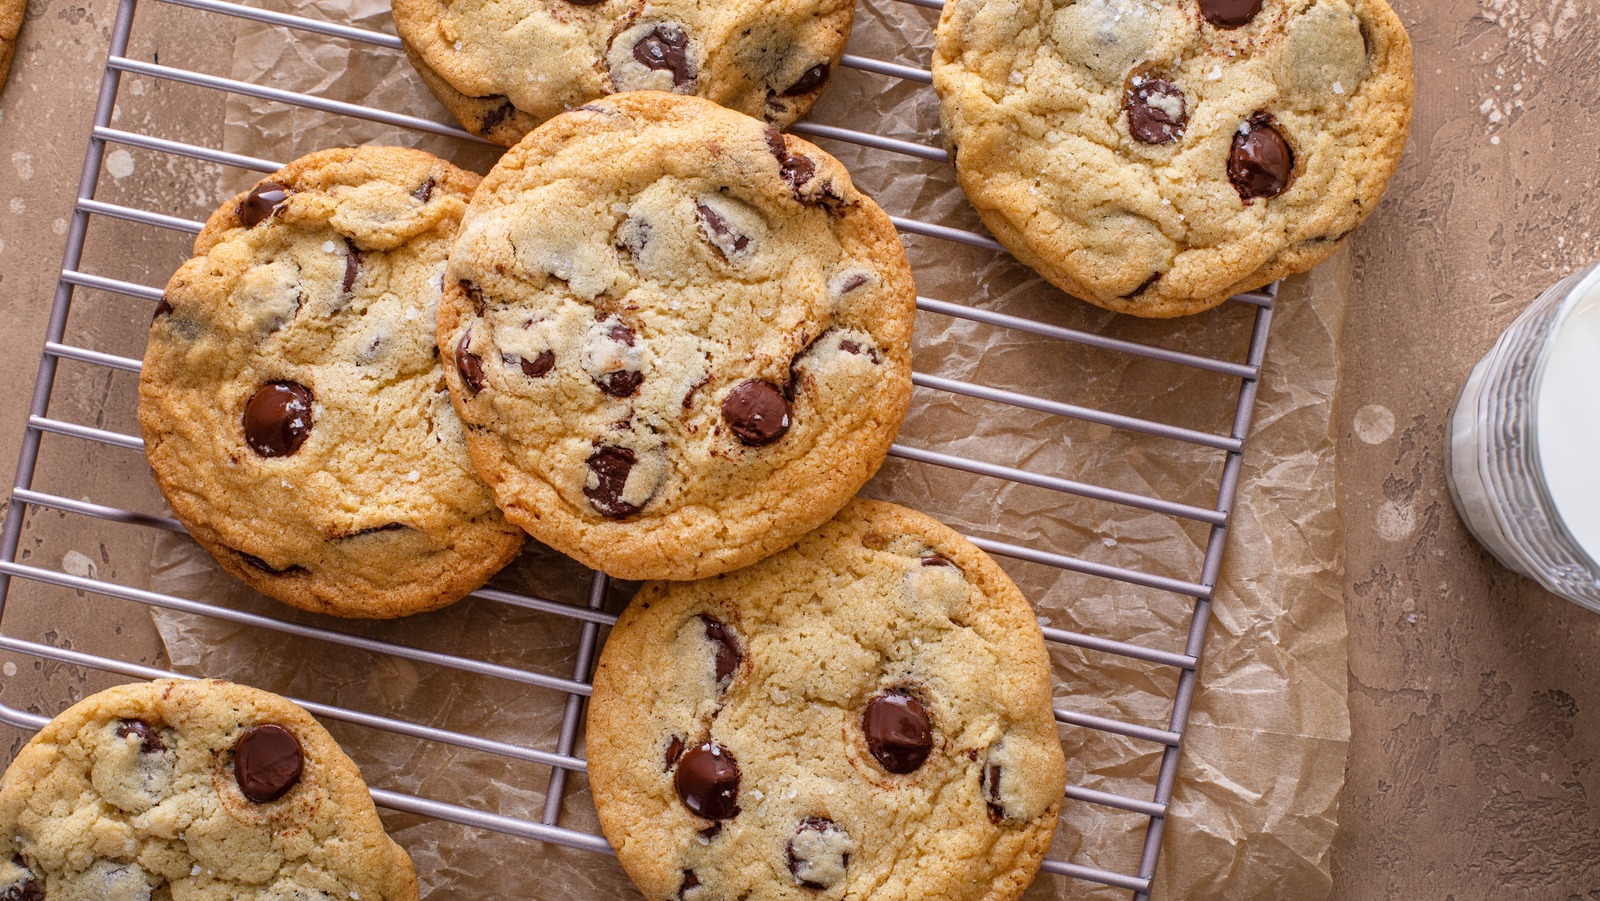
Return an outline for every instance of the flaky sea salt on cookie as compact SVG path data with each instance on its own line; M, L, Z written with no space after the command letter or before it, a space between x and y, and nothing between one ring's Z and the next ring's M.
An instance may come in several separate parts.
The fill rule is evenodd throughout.
M1383 0L950 0L941 16L933 72L947 142L963 189L992 233L1014 255L1061 289L1112 310L1150 317L1177 317L1215 307L1230 296L1310 268L1330 256L1377 205L1405 147L1414 90L1411 46L1401 23Z
M439 320L439 344L474 461L509 518L552 547L619 578L691 579L727 572L782 549L838 511L880 466L908 406L914 290L904 252L888 215L855 188L840 163L813 146L707 101L658 91L613 95L555 118L506 154L476 194L452 253Z
M662 901L825 899L1011 901L1032 881L1053 834L1064 793L1065 765L1051 705L1050 671L1043 638L1028 602L997 564L959 535L922 514L886 503L859 500L791 549L745 569L696 583L647 583L607 639L596 674L587 727L589 774L601 824L621 863L647 898Z

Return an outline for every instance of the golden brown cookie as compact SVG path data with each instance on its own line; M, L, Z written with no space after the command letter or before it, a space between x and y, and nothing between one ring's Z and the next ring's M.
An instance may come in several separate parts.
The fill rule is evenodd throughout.
M482 183L453 249L439 324L439 344L473 459L507 516L541 541L617 578L691 579L723 573L780 550L836 513L880 466L908 406L915 291L902 246L887 214L854 188L842 165L816 147L702 99L659 92L614 95L557 117L510 150Z
M658 90L697 95L785 128L809 110L839 64L852 24L854 4L848 0L768 0L756 4L708 0L393 0L394 19L409 58L429 88L468 130L509 147L538 124L568 109L617 91Z
M24 18L26 7L26 0L0 0L0 92L4 89L15 50L15 42Z
M487 488L472 470L460 424L449 401L435 342L437 310L448 248L479 178L419 150L373 147L322 151L298 160L220 207L196 240L194 257L171 278L152 325L140 382L140 422L157 481L178 518L223 567L263 593L304 609L353 617L393 617L447 606L478 587L516 555L525 537L499 513Z
M1111 310L1161 318L1201 312L1234 295L1309 268L1330 256L1377 205L1404 149L1414 90L1410 40L1384 0L951 0L942 12L933 69L946 137L962 186L988 228L1015 256L1062 289Z
M0 782L0 897L17 901L143 901L178 898L187 901L416 901L419 892L410 857L385 834L359 771L330 736L305 710L277 695L226 682L165 680L110 688L81 701L50 722L23 748Z
M608 637L596 672L587 728L588 770L601 823L621 862L646 897L660 901L807 899L1002 901L1017 898L1033 878L1053 834L1065 787L1065 765L1053 714L1048 656L1034 613L999 566L958 534L921 514L886 503L859 500L789 550L742 570L699 582L646 584Z

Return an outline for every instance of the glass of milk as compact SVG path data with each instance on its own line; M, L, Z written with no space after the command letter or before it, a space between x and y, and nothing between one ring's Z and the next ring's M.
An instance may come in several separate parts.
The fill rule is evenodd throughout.
M1470 530L1503 564L1540 582L1546 589L1600 612L1600 412L1600 263L1579 271L1548 290L1521 315L1471 373L1453 410L1447 450L1447 472L1453 500Z

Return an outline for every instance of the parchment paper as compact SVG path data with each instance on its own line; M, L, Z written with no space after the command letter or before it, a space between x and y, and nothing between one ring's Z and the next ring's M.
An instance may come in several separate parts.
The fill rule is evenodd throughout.
M1156 884L1156 898L1301 899L1324 897L1348 736L1345 633L1340 580L1342 525L1335 509L1333 407L1348 265L1343 255L1283 288L1274 331ZM155 616L176 669L228 677L291 695L535 748L554 749L564 707L561 693L160 610ZM930 314L920 314L915 349L916 370L1223 434L1230 431L1238 380ZM901 443L1207 507L1215 503L1223 453L945 393L917 390ZM1201 524L892 459L865 492L924 510L965 532L1188 580L1199 575L1209 528ZM157 549L157 590L570 678L580 625L512 606L470 600L447 611L390 623L344 623L296 613L243 589L186 539L170 538ZM1238 304L1176 322L1143 322L1106 313L1061 295L1003 254L909 236L919 294L1226 359L1243 360L1251 311ZM610 857L390 814L386 824L414 856L428 897L578 899L638 897ZM248 24L238 27L233 78L449 121L399 54ZM534 820L542 813L548 768L332 722L333 730L373 784ZM1171 594L1003 559L1047 625L1182 651L1192 602ZM283 161L322 147L368 142L417 145L484 172L499 151L329 115L233 97L227 115L227 149ZM1058 707L1165 729L1179 683L1176 670L1053 645ZM979 226L947 166L821 141L891 213L973 229ZM937 144L937 101L931 88L845 69L810 118L927 144ZM1152 797L1164 746L1078 728L1062 730L1072 784L1145 798ZM1069 801L1051 856L1126 873L1136 872L1147 817ZM935 13L886 0L874 0L861 7L850 52L926 67ZM587 581L581 568L545 549L533 548L494 584L581 604ZM393 32L386 0L287 0L286 11ZM1027 898L1125 898L1129 893L1044 874ZM561 824L592 831L595 818L581 775L574 776ZM616 611L631 591L615 585L608 608Z

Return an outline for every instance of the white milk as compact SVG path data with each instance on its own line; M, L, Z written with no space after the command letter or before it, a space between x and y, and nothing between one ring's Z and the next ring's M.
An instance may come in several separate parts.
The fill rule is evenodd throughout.
M1600 281L1590 280L1586 293L1554 335L1537 400L1536 428L1537 446L1544 479L1562 521L1591 558L1600 561Z

